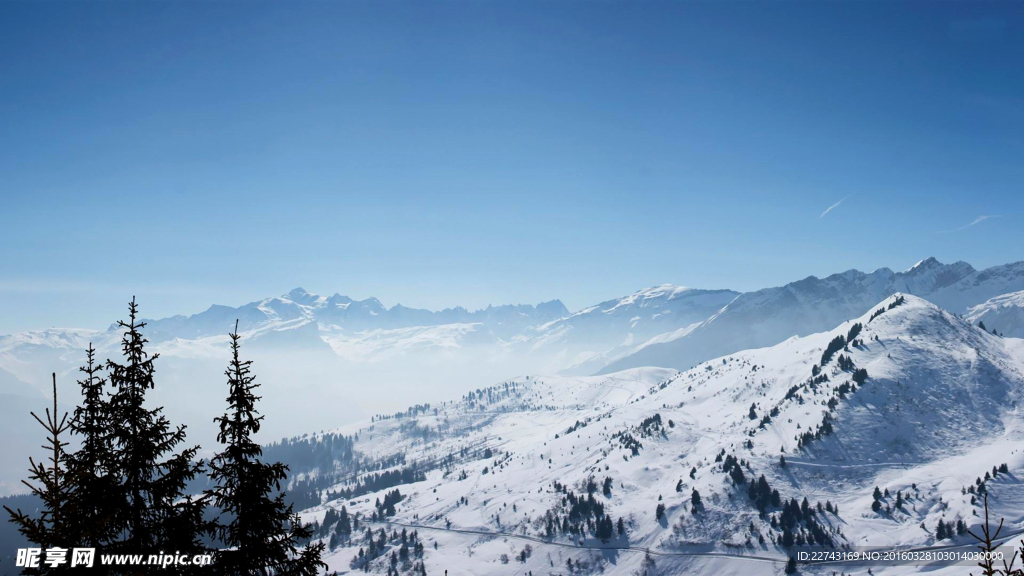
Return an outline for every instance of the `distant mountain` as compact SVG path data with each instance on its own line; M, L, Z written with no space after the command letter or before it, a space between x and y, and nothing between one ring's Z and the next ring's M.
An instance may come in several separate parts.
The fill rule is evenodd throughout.
M718 312L690 330L638 344L627 354L609 363L602 371L608 372L639 366L659 366L683 369L708 359L742 350L774 345L788 338L819 332L859 313L870 305L898 292L917 295L954 313L963 314L971 307L998 295L1024 289L1024 261L978 271L965 262L943 264L929 257L902 273L883 268L870 273L851 270L819 279L813 276L782 286L742 294Z
M966 318L974 324L983 323L988 330L996 330L1002 335L1020 338L1024 338L1024 291L1018 291L992 298L983 303L969 309Z
M227 356L227 334L238 320L246 351L255 360L266 382L268 434L277 435L335 425L340 419L391 411L399 402L424 401L441 393L454 393L514 374L561 374L573 377L645 365L681 369L741 350L771 346L789 338L824 331L896 292L918 295L954 313L994 318L992 328L1015 335L1014 298L989 301L1005 294L1024 291L1024 262L977 271L963 261L945 265L930 257L902 273L883 268L869 274L853 270L819 279L811 277L780 287L746 293L665 285L649 288L570 313L558 299L534 305L502 305L471 311L461 307L432 311L397 305L387 307L375 298L357 300L341 295L322 296L300 288L239 306L215 305L200 313L150 320L142 331L150 341L148 351L160 354L158 397L202 442L213 426L203 406L223 402L222 375ZM57 372L61 398L72 404L85 348L94 344L101 360L119 356L121 331L112 325L105 330L51 328L0 337L0 392L35 397L49 388L50 372ZM111 319L121 317L124 310L111 310Z
M157 355L157 386L151 397L176 422L187 424L190 441L213 447L216 431L211 419L225 399L223 372L229 357L227 334L238 324L246 356L254 360L260 375L267 423L261 432L271 438L308 429L317 429L392 408L399 402L424 399L431 393L455 393L503 374L539 368L543 359L516 354L510 340L520 333L569 314L563 304L556 300L533 305L492 306L474 311L459 307L434 312L397 305L387 309L376 299L355 300L341 295L321 296L299 288L282 295L237 306L213 305L201 313L146 320L141 331L149 341L146 352ZM104 330L54 328L0 336L0 395L18 396L18 423L29 417L24 405L45 405L41 391L49 391L51 373L55 371L61 401L74 404L80 392L76 384L88 345L94 345L100 362L120 357L122 331L114 323ZM7 448L23 455L38 452L39 439L32 434L31 420L26 434L13 437ZM21 463L17 468L4 468L11 477L0 474L0 494L20 489ZM110 310L112 320L124 316L125 309ZM11 415L2 409L0 419Z
M519 377L475 390L454 401L437 400L382 419L351 425L301 439L319 447L342 436L353 441L345 460L319 469L320 492L301 514L326 543L337 530L338 513L357 514L372 529L416 531L429 544L421 557L428 573L441 573L448 565L470 574L510 574L509 563L520 573L549 574L551 565L576 567L578 573L639 574L653 561L659 574L780 574L787 559L808 547L876 546L910 549L958 545L969 551L975 542L965 533L936 537L939 522L979 528L983 511L979 492L987 492L995 514L1006 519L1005 533L1018 534L1024 527L1024 508L1019 497L1024 463L1019 402L1024 398L1024 340L996 337L918 297L902 294L867 304L862 312L819 333L710 360L684 372L646 367L587 377ZM331 570L385 571L391 562L387 552L370 554L364 528L325 556ZM388 477L371 487L359 471L387 469ZM822 361L829 342L852 337Z
M520 347L526 347L531 353L553 355L563 360L559 369L582 374L594 373L616 356L631 351L635 346L659 335L685 333L738 297L741 293L730 290L707 290L667 284L642 290L630 295L606 301L562 318L535 327L516 339L515 343Z
M1008 293L1024 291L1024 261L978 271L964 261L945 265L930 257L901 273L884 268L868 273L852 270L822 278L810 277L784 286L743 293L725 289L707 290L669 284L649 288L570 313L558 299L534 305L501 305L473 311L458 307L435 311L397 305L387 307L374 297L358 300L339 294L324 297L299 287L285 294L236 306L214 305L201 313L148 320L144 332L160 354L182 358L219 358L237 319L244 338L257 349L328 354L355 363L404 362L412 373L436 370L437 362L475 362L474 376L499 377L506 369L545 373L590 374L641 366L689 367L703 360L740 350L773 345L787 338L821 331L895 292L918 295L954 313L967 314L971 308ZM0 367L33 386L45 388L43 378L50 369L72 373L89 341L106 357L117 351L120 332L113 325L106 330L52 329L0 337ZM1008 319L995 321L1008 333L1016 333L1009 301L990 305L989 317L998 309Z
M148 320L148 338L157 342L171 338L183 338L188 339L225 334L226 330L233 329L235 320L239 319L239 330L249 332L286 328L299 323L313 321L328 332L338 330L353 332L368 330L479 323L498 335L504 336L513 334L525 328L568 315L568 309L558 300L533 305L515 305L493 306L472 312L460 307L434 311L404 307L400 303L388 309L375 298L355 300L340 294L326 297L297 288L286 294L249 303L236 308L216 304L203 312L189 316L178 316L157 320Z

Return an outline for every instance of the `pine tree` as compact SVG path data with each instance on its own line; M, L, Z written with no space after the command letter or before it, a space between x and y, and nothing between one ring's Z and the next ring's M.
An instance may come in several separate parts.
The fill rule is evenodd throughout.
M346 508L343 505L335 531L341 536L344 541L347 541L353 530L352 524Z
M56 377L53 373L53 413L47 407L45 421L34 413L30 413L48 433L47 444L42 447L50 452L49 465L44 461L37 462L30 457L30 479L22 481L42 503L42 510L39 517L32 517L20 510L13 510L4 506L10 517L10 521L16 524L20 533L30 541L43 548L59 547L67 549L77 544L77 514L74 508L76 487L67 469L67 454L64 449L69 444L60 437L69 430L68 413L58 417ZM43 568L26 568L23 574L51 574L59 571Z
M235 331L230 334L232 358L225 374L228 380L228 412L215 419L220 428L218 440L225 448L210 461L210 477L217 484L208 493L217 507L232 517L231 522L221 527L220 536L226 550L220 551L216 564L219 573L229 575L260 575L271 574L313 576L325 565L322 561L323 543L308 546L300 551L299 546L312 537L312 530L302 524L292 505L286 504L280 484L287 478L288 467L280 462L270 463L261 461L262 449L251 437L259 431L263 419L254 406L260 398L253 393L258 386L251 371L251 360L240 360L240 339L236 324Z
M743 484L747 481L746 480L741 468L739 465L736 465L731 468L730 475L734 483L738 485Z
M115 487L107 497L114 508L116 527L120 537L110 552L139 554L170 550L183 554L202 552L200 538L205 530L203 515L206 499L185 495L186 484L201 470L201 465L193 461L199 446L176 451L185 438L185 426L172 427L160 408L147 408L145 404L146 392L154 387L155 361L159 354L149 356L143 347L147 341L139 331L146 323L136 321L138 310L134 298L129 306L129 321L117 323L125 332L121 341L125 364L108 360L107 366L110 382L114 390L109 400L109 417L112 425L109 441L113 448L109 451L111 470L116 476Z
M607 515L597 521L596 532L595 536L603 542L608 542L612 537L614 533L614 527L611 517Z
M79 368L85 377L78 381L83 403L75 409L74 416L70 423L72 432L81 438L80 448L68 458L69 468L75 477L78 488L76 495L78 516L82 529L82 545L95 548L101 547L116 537L115 512L107 495L116 492L116 483L108 448L111 437L111 426L109 408L105 391L106 381L100 376L101 366L97 364L95 356L96 351L90 342L87 352L86 365Z

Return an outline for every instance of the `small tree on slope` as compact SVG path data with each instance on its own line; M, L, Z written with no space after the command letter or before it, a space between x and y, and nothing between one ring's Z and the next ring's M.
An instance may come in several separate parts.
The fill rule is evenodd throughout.
M66 548L76 544L74 502L74 485L67 471L67 455L64 449L67 444L60 436L69 430L68 413L58 417L56 379L53 373L53 413L47 408L45 421L35 414L30 413L48 433L47 444L42 447L53 453L49 456L49 466L44 462L36 462L30 457L30 481L22 481L42 503L42 512L38 518L30 517L19 509L15 511L5 506L12 522L18 525L18 529L27 539L43 548L59 547ZM47 574L60 573L59 569L43 568L26 568L23 574Z
M217 485L208 492L216 506L233 518L229 524L220 527L221 541L227 549L220 552L215 563L219 573L227 575L265 575L269 574L313 576L327 565L322 562L323 542L308 546L300 551L298 547L312 536L312 531L301 523L292 506L285 503L280 483L287 478L288 467L280 462L268 463L261 461L262 449L251 437L260 430L261 416L254 406L260 398L253 393L258 386L251 372L251 360L241 361L237 321L235 331L230 334L232 358L225 374L228 380L228 412L214 420L220 425L218 440L225 448L210 461L210 477Z
M966 530L978 543L977 547L982 553L981 560L977 565L982 568L981 575L986 576L1024 576L1024 569L1013 567L1018 558L1024 558L1024 541L1022 541L1020 550L1014 552L1009 561L1003 560L1002 568L996 567L995 560L997 556L996 551L999 545L999 537L1003 527L1004 519L1000 519L999 524L993 532L990 520L988 501L988 492L984 493L984 521L978 534L970 530Z

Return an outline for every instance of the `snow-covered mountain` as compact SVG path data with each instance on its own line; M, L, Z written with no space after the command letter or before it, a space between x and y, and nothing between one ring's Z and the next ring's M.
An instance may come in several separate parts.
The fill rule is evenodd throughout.
M560 368L579 374L593 373L600 369L611 359L630 351L638 344L659 336L670 337L684 334L735 299L740 293L729 290L703 290L674 285L663 285L646 289L624 297L610 300L536 327L514 340L515 345L528 347L532 354L555 354L565 362Z
M404 529L425 546L409 559L423 562L428 573L473 574L638 574L652 559L658 574L709 573L778 574L789 555L806 545L912 547L969 544L969 536L936 537L938 522L977 528L981 491L988 491L994 512L1006 518L1005 535L1024 532L1023 450L1024 340L994 336L918 297L900 294L868 306L863 314L823 332L710 360L684 372L643 367L596 377L525 376L471 392L458 401L415 406L392 416L303 439L313 445L350 440L352 453L334 469L310 469L300 478L321 488L320 503L303 511L305 519L319 523L318 536L337 545L327 560L336 571L358 569L369 559L370 571L383 573L401 543L396 534ZM916 574L920 566L874 566L874 574ZM349 535L336 524L342 509L350 520L358 514L359 528ZM929 569L940 574L961 574L963 566ZM367 527L375 531L373 548L364 535Z
M237 326L250 349L279 355L294 354L315 355L321 364L335 364L338 360L360 364L375 363L402 357L412 371L420 371L438 359L452 360L453 354L462 354L455 362L502 357L515 335L570 314L558 300L538 304L493 306L472 312L460 307L435 312L396 305L386 309L377 299L353 300L343 295L322 296L297 288L284 295L267 298L236 307L215 305L200 313L145 320L144 333L154 351L185 364L222 358L227 345L227 334ZM101 359L118 354L121 332L115 323L104 330L54 328L0 336L0 368L35 388L45 388L51 370L63 376L74 376L90 343L96 348Z
M976 324L980 322L984 324L988 330L997 330L1000 334L1013 337L1024 338L1024 290L998 296L976 306L971 307L966 316L970 321Z
M869 274L853 270L823 278L810 277L784 286L740 294L730 290L708 290L666 285L650 288L570 313L558 299L534 305L504 305L473 311L457 307L434 312L397 305L387 308L374 298L355 300L339 294L324 297L299 288L277 297L267 298L236 307L215 305L200 313L147 321L145 333L161 354L187 359L220 357L235 320L250 345L281 351L297 351L330 354L357 364L403 361L411 366L442 358L482 362L495 370L482 369L473 376L500 377L507 369L584 374L650 365L684 368L706 359L744 349L772 345L792 336L822 331L896 291L918 295L959 314L996 297L1024 289L1024 261L977 271L965 263L942 264L930 257L902 273L883 268ZM120 335L113 325L106 330L52 329L0 336L0 367L38 388L39 374L73 371L90 341L103 356L116 351Z
M225 326L232 328L235 320L239 319L239 329L244 332L283 328L297 324L315 322L326 331L341 331L352 333L368 330L382 330L458 324L479 324L501 338L520 332L525 328L565 316L569 312L560 301L556 300L535 305L517 305L493 306L472 312L460 307L437 311L409 308L399 304L387 309L375 298L355 300L343 295L324 296L311 293L302 288L297 288L285 294L235 307L216 305L201 313L149 321L149 336L155 343L171 338L191 339L224 334Z
M682 369L708 359L741 350L773 345L792 336L801 336L821 331L858 314L873 303L898 292L920 296L954 313L963 314L970 308L996 296L1024 289L1024 261L978 271L965 262L943 264L929 257L902 273L883 268L870 273L851 270L823 278L811 277L779 287L764 289L740 295L721 310L692 329L669 337L662 337L638 344L629 354L609 363L603 370L608 372L639 366L664 366Z
M882 269L869 274L851 270L822 279L812 277L781 287L741 294L730 290L704 290L664 284L571 313L557 300L536 305L494 306L475 311L453 308L435 312L396 305L388 308L375 299L355 300L340 295L322 296L300 289L236 307L214 305L202 313L147 321L143 332L150 340L150 350L160 354L160 386L154 396L176 420L187 424L198 442L210 445L214 430L204 406L223 401L222 376L227 350L227 333L238 319L247 352L256 360L266 381L267 438L322 428L445 395L455 395L472 386L518 373L583 375L647 365L683 369L709 359L747 349L774 345L794 335L805 335L829 329L896 291L919 295L951 311L966 314L974 305L1012 315L1012 309L987 300L1024 289L1024 262L976 271L966 263L942 264L930 257L903 273ZM86 346L95 345L101 360L119 355L120 331L113 325L105 330L55 328L0 336L0 392L31 401L49 389L50 372L57 372L61 400L71 405L77 397L76 381ZM16 487L21 469L0 469L0 492ZM1015 334L1011 325L995 321L994 329ZM18 439L30 451L37 442Z
M149 341L148 352L159 354L159 386L153 397L175 421L188 425L190 437L204 445L214 445L215 431L207 407L221 405L224 395L222 376L227 357L228 335L237 318L247 352L262 368L268 423L264 430L266 440L312 428L317 429L395 408L400 402L417 401L437 393L456 394L472 383L531 367L529 357L512 353L507 338L569 314L559 301L530 305L493 306L475 311L456 308L435 312L396 305L387 309L373 298L358 301L339 295L325 297L297 288L289 293L236 307L215 305L200 313L147 321L142 331ZM8 415L27 431L36 427L24 406L38 404L50 387L50 374L56 371L60 400L72 405L78 397L77 381L87 346L93 344L101 361L120 356L121 332L114 323L105 330L54 328L0 336L0 393L18 397L4 404L19 408ZM18 465L0 467L0 495L23 489L18 482L23 476L22 460L39 446L37 438L23 435L4 446ZM123 315L124 310L115 310L112 319Z
M996 336L920 297L901 292L870 303L826 330L712 358L684 371L647 367L594 376L522 376L468 392L456 401L426 401L398 412L269 446L266 454L293 462L292 487L305 519L317 523L317 537L336 544L327 559L333 571L358 570L370 555L370 571L385 573L406 529L410 565L422 561L428 573L473 574L639 574L653 562L657 573L779 574L788 556L810 541L829 546L969 546L963 535L936 540L938 522L977 527L981 491L989 491L994 511L1007 518L1007 534L1024 534L1024 492L1018 479L1024 471L1024 340ZM733 298L711 315L717 319L747 296L662 287L537 326L530 337L557 329L570 334L603 317L637 328L676 314L678 324L688 328L685 312ZM221 335L160 338L158 404L183 395L209 419L208 407L222 402L223 387L196 386L181 362L199 363L204 372L223 368L224 354L200 355L220 348ZM256 363L269 424L286 412L298 412L316 430L311 415L320 404L335 411L354 390L344 387L336 398L308 383L291 353L282 376L265 357ZM940 267L927 262L898 275L847 273L828 278L821 295L845 307L856 301L843 286L857 280L863 290L900 276L910 286L935 293L965 281L980 295L989 289L971 273L943 282ZM244 350L279 347L294 329L326 346L313 352L316 364L340 358L319 320L280 314L267 324L250 324ZM0 357L10 363L12 350L34 360L70 351L107 332L53 330L7 337ZM40 401L15 396L0 405L22 413ZM337 524L342 508L351 520L358 514L360 528L347 534ZM786 288L806 305L817 282ZM875 574L910 574L920 567L872 567ZM459 323L391 330L454 330ZM2 374L14 386L28 385L19 376ZM163 375L177 371L183 374L168 387ZM957 574L963 567L946 567L933 572ZM372 329L360 337L373 347ZM375 530L372 551L364 533ZM22 455L5 452L5 462Z

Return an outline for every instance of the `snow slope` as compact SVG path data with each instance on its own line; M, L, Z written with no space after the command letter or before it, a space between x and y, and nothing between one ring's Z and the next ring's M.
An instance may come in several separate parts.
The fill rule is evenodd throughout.
M1024 337L1024 291L1017 291L992 298L981 304L971 307L968 311L966 318L976 325L982 321L989 330L996 329L1000 334L1019 338Z
M388 309L375 299L354 300L343 295L323 296L301 289L236 307L214 306L199 314L148 321L143 333L150 339L149 350L160 354L160 383L153 399L165 406L172 420L186 424L197 443L211 446L214 430L205 406L222 403L222 374L227 353L227 334L238 318L246 349L261 368L266 384L267 437L274 438L364 418L371 414L458 393L470 386L519 373L579 375L647 365L684 369L713 358L743 350L778 344L790 337L828 330L897 291L916 294L960 314L972 305L971 318L1006 314L1007 321L992 320L1003 333L1014 333L1014 296L1024 288L1024 265L1018 263L977 271L966 263L942 264L930 258L901 273L882 269L870 274L854 271L743 294L727 290L702 290L673 285L656 286L570 314L558 300L536 305L494 306L471 312L459 307L435 312L396 305ZM31 397L49 389L50 373L57 372L61 400L72 404L78 392L75 384L86 346L93 344L101 360L118 356L121 332L113 325L105 330L52 328L0 337L0 392ZM21 465L0 468L0 493L6 493L21 475ZM38 445L31 437L16 437L26 454ZM322 399L310 406L309 396Z
M940 519L978 526L978 505L962 490L1004 462L1009 470L985 481L994 510L1007 518L1007 530L1024 532L1024 498L1018 478L1024 468L1020 401L1024 398L1024 340L994 336L920 298L901 294L865 309L865 313L823 332L711 360L685 372L642 367L600 376L522 377L468 394L458 401L418 406L405 413L332 431L354 437L358 453L384 462L396 454L424 474L422 480L340 498L336 492L354 486L352 477L328 487L322 504L304 511L306 520L321 522L329 509L360 515L364 528L416 531L426 546L422 561L430 574L567 574L570 559L575 573L632 574L643 568L648 551L658 574L707 573L777 574L789 553L772 521L780 518L780 507L769 502L763 516L747 494L748 481L761 477L786 500L838 505L838 514L822 509L808 516L834 544L914 547L966 542L962 537L937 543L933 534ZM575 497L587 498L589 480L595 483L592 497L615 522L622 518L626 534L601 541L579 515L580 533L561 531ZM349 546L341 545L327 557L332 570L361 568L358 551L368 545L359 532ZM403 497L386 523L372 521L377 502L396 486ZM822 364L824 350L836 337L849 335L855 324L863 329ZM891 511L871 510L875 485L891 492L880 502ZM722 469L735 457L746 481L739 483ZM917 567L872 567L875 574L915 573ZM384 573L393 544L369 568ZM694 511L691 491L698 490L703 504ZM964 573L963 566L935 570L939 573ZM320 526L320 536L326 538L336 527ZM655 512L659 502L666 508L660 520ZM549 533L547 517L555 518L555 529ZM811 532L809 523L792 532ZM895 509L896 492L905 504Z
M590 374L599 370L616 358L629 352L638 344L665 334L675 334L692 328L734 300L740 293L729 290L705 290L668 284L642 290L627 296L603 302L562 318L540 325L512 341L521 348L526 347L534 354L556 355L565 359L564 365L557 368L573 374Z

